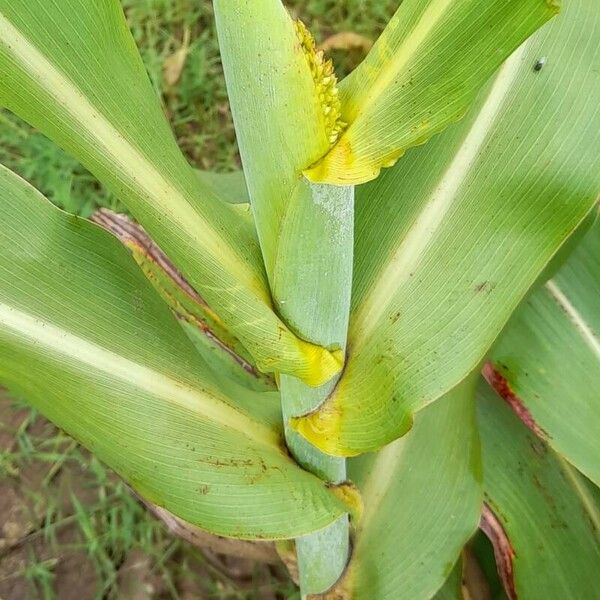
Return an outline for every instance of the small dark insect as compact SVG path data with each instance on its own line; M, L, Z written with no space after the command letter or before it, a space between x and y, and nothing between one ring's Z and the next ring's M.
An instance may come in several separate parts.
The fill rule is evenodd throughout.
M533 67L534 71L538 72L542 70L547 61L546 57L541 57L543 58L538 59Z

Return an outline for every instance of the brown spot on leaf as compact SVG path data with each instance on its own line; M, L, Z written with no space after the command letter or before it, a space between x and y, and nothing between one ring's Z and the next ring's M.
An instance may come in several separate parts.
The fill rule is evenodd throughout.
M482 373L484 377L490 385L498 394L511 408L528 428L540 438L547 440L550 436L536 422L530 412L520 399L511 388L508 381L494 366L491 362L487 362L482 369Z
M515 588L513 564L515 556L515 552L501 522L488 504L484 502L480 523L480 528L492 543L499 575L503 583L506 594L510 600L517 600L517 593Z
M207 456L203 458L197 460L199 462L211 465L218 468L233 468L250 467L254 466L254 462L252 459L236 458L223 458L215 456Z
M495 288L495 283L493 283L489 281L483 281L475 286L475 291L478 293L490 292L491 291Z

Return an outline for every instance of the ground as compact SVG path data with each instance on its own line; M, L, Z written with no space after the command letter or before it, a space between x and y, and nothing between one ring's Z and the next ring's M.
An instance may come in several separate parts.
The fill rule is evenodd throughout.
M269 599L299 597L283 568L224 558L207 550L201 551L169 535L160 522L150 516L124 484L85 451L21 403L0 391L0 600L191 599ZM219 58L210 1L206 0L123 0L127 17L150 76L182 149L196 168L226 171L239 167L239 158ZM12 115L0 109L0 162L24 177L58 205L71 212L87 216L99 205L120 209L119 202L71 157ZM338 39L338 45L349 47L331 50L339 75L345 74L362 59L369 40L375 40L400 0L294 0L287 3L294 15L302 18L321 44L342 31L364 36ZM188 53L178 51L189 41Z

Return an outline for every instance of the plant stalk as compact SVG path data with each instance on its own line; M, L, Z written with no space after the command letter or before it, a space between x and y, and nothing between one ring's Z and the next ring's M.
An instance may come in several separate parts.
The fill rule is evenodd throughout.
M330 348L345 349L350 307L353 251L353 215L354 187L338 187L304 183L307 193L297 195L295 221L302 224L302 228L294 227L299 257L290 268L287 280L296 292L288 294L276 285L275 290L282 316L303 338ZM308 413L320 405L335 387L338 377L319 388L312 388L293 377L281 375L280 386L287 444L292 454L302 466L328 482L337 484L347 480L345 459L330 456L323 453L287 426L290 418ZM336 583L345 569L349 554L349 518L345 515L325 529L297 539L296 547L302 596L323 593ZM304 269L310 270L310 276L304 276Z

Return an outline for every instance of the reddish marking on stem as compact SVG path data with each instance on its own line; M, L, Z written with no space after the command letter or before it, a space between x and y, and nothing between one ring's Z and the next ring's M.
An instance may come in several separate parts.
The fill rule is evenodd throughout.
M494 366L491 362L487 362L482 369L482 374L489 384L497 393L511 408L526 426L534 433L543 440L547 440L549 436L536 422L530 412L520 399L511 388L508 381Z
M517 600L517 593L515 588L513 564L515 556L515 552L506 533L505 529L496 515L488 504L484 503L479 527L485 534L492 543L498 571L502 581L509 600Z

